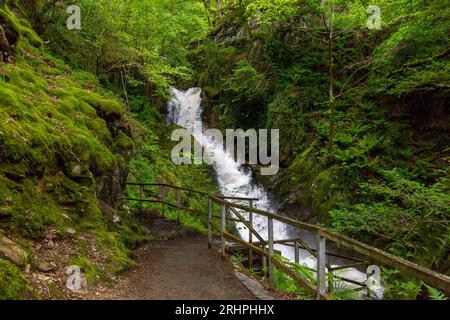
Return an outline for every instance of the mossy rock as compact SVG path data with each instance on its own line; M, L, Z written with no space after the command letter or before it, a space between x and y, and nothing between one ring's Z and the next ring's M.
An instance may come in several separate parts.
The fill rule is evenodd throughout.
M64 171L66 175L68 177L77 181L83 181L88 183L92 183L94 178L93 175L85 165L81 163L73 161L69 161L64 163Z
M23 266L28 259L28 253L24 250L16 243L7 237L2 234L0 229L0 258L8 260L18 266Z
M212 98L216 96L220 93L220 89L215 87L210 86L206 86L202 88L207 94L209 98Z
M80 89L74 89L73 94L77 97L83 100L93 107L98 111L101 116L121 118L124 110L123 106L116 101L109 99L104 99L99 95L95 93Z
M13 234L26 238L40 240L49 228L56 229L57 237L71 236L65 231L75 229L78 233L92 233L101 249L109 255L107 273L117 273L130 267L132 263L127 245L136 245L143 231L138 228L133 216L120 218L124 223L115 224L101 213L97 203L95 178L102 177L118 170L120 174L114 185L120 192L126 176L128 161L133 155L136 141L129 137L133 134L144 135L140 127L130 125L131 121L124 116L125 106L110 92L101 90L98 79L93 75L86 72L74 72L61 60L55 58L43 49L33 47L28 43L41 43L29 29L29 24L19 18L9 9L2 7L0 15L7 15L9 23L20 33L20 47L13 62L0 64L4 74L0 79L0 227ZM4 285L2 270L0 265L0 298L22 298L20 290L5 293L1 289L15 286L11 284ZM90 274L91 281L99 266L84 260L85 254L81 251L79 262ZM17 275L8 268L8 276L20 279L20 270Z
M0 259L0 300L17 300L22 299L30 294L30 288L24 278L19 268L14 265L6 260Z
M0 15L4 20L7 23L18 33L21 39L25 38L30 44L39 46L43 43L42 39L36 34L27 20L20 18L13 13L5 4L0 9Z
M12 208L10 207L0 207L0 219L3 219L8 218L12 216Z
M115 151L121 154L126 154L130 155L133 150L135 146L135 144L133 140L125 134L123 132L119 132L119 133L115 139L114 148L115 146Z
M11 163L2 163L4 164L0 164L0 174L2 174L8 178L15 181L21 181L26 178L26 177L28 170L26 166L22 163L15 164Z

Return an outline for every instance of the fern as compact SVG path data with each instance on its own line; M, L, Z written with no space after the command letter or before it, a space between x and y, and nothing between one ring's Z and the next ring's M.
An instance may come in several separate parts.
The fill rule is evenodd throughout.
M448 300L446 295L442 292L437 289L434 288L430 286L425 284L425 286L427 289L429 296L431 300Z
M359 292L353 289L348 287L346 283L341 278L339 272L329 272L327 274L328 282L332 287L328 289L331 291L331 296L333 300L363 300Z

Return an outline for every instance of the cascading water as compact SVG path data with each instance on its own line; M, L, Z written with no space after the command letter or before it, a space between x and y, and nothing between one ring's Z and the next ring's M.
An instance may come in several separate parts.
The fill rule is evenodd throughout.
M274 211L269 200L266 192L260 187L253 183L251 173L245 172L241 166L236 162L230 154L224 150L223 145L219 145L210 137L203 134L203 128L196 128L201 122L201 88L192 88L184 92L176 89L172 88L172 94L174 98L169 102L169 111L168 122L176 124L187 129L203 147L208 152L208 156L216 160L213 166L216 173L220 190L224 196L235 197L258 198L259 200L255 203L257 208L269 211ZM263 237L267 238L267 218L260 216L254 216L255 229ZM274 236L277 239L288 239L287 230L284 224L274 221ZM293 254L287 247L279 246L277 249L281 251L286 256L292 258ZM242 238L248 240L248 233L242 225L238 225L238 229Z
M272 212L276 211L264 189L253 182L251 172L246 172L243 167L236 162L231 154L224 149L223 145L218 143L212 137L205 135L201 117L202 112L201 103L201 88L191 88L186 91L182 91L172 88L171 90L172 98L168 104L168 122L178 125L188 130L200 144L206 152L207 156L213 160L213 167L216 173L218 184L221 192L224 196L235 197L257 198L259 199L255 204L257 208ZM290 239L295 232L290 227L278 221L274 221L274 240ZM254 215L254 228L263 238L267 239L267 218L259 215ZM352 268L341 270L341 276L359 281L365 281L367 278L366 274ZM301 250L300 257L300 263L310 268L316 268L316 259L305 251ZM293 260L294 256L293 248L281 245L275 245L275 249L280 251L284 257ZM243 224L237 224L240 235L244 240L248 240L248 231Z

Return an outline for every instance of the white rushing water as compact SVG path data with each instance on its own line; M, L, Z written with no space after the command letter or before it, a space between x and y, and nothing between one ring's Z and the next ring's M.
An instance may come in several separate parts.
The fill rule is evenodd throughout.
M259 209L272 212L276 212L276 208L272 205L267 193L262 187L255 184L252 178L252 173L238 164L230 153L224 150L224 146L209 136L205 135L202 121L201 92L201 88L191 88L185 91L181 91L174 88L171 89L172 97L168 104L168 122L176 124L186 129L191 133L204 149L210 159L214 160L213 166L221 193L225 196L234 197L259 198L255 205ZM293 234L299 236L288 226L275 220L274 223L274 240L291 239ZM254 228L263 238L267 239L267 218L259 215L254 215ZM341 270L340 275L358 281L365 281L367 277L366 274L352 268ZM304 265L310 268L316 268L316 259L304 250L301 250L300 257L300 264ZM284 257L294 261L294 251L292 247L280 245L275 245L275 249L280 251ZM238 223L237 225L240 235L244 240L248 240L248 229L242 224Z

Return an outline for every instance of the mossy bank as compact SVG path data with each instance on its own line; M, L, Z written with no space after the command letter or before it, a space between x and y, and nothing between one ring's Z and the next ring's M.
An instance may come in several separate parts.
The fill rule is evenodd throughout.
M63 273L69 264L78 264L87 275L88 282L94 282L102 278L109 278L132 266L129 248L146 239L145 233L136 223L133 216L123 202L122 193L127 177L128 163L144 136L140 135L140 126L127 115L122 101L99 85L97 78L87 72L73 72L64 62L53 57L43 46L39 36L33 32L25 19L19 18L13 10L4 5L0 11L2 30L9 30L17 34L17 42L8 44L14 49L0 65L0 223L1 237L7 241L0 254L0 299L16 299L33 295L51 297L64 290L65 283L54 281L42 282L48 290L38 289L28 285L24 277L33 282L31 275L44 269L56 269ZM12 264L10 249L17 246L27 257ZM39 254L45 245L54 255ZM102 252L100 258L96 251Z

